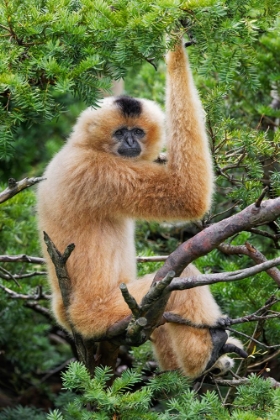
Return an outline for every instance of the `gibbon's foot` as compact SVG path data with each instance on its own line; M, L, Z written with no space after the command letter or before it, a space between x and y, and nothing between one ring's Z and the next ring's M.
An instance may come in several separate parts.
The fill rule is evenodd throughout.
M205 371L210 370L211 368L222 355L228 353L232 353L232 352L236 353L243 358L248 357L248 354L242 349L231 343L225 344L229 337L227 333L223 329L215 328L210 328L209 331L211 335L213 346L211 357L206 367Z
M248 357L248 353L239 347L232 343L225 343L221 350L222 352L222 354L229 353L235 353L239 355L239 356L243 358L247 358Z

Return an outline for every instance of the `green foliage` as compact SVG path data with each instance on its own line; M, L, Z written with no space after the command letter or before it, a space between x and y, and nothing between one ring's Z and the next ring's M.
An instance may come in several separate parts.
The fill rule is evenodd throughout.
M256 200L265 185L269 185L271 198L280 194L279 154L280 132L275 124L280 113L271 106L271 91L280 92L280 68L279 64L280 30L279 0L233 0L229 1L203 0L110 0L14 0L0 3L0 157L4 159L0 166L0 179L40 174L44 165L62 145L81 109L89 105L95 105L98 99L110 90L112 81L124 77L126 93L156 100L164 105L165 66L161 57L174 41L172 31L178 27L178 18L184 18L189 34L195 38L197 44L187 50L204 105L216 172L217 184L211 223L237 211ZM175 372L154 376L149 382L143 380L142 369L150 373L146 362L152 358L150 343L130 351L134 358L134 371L127 370L107 389L105 385L112 375L108 369L97 369L95 378L91 379L82 365L73 363L63 376L65 392L56 397L56 409L48 415L35 409L19 407L0 411L0 420L33 418L37 420L110 419L115 415L122 419L202 419L277 420L280 413L279 390L271 390L268 383L257 377L250 378L250 386L240 387L231 411L227 411L213 392L200 397L190 391L187 381ZM71 355L66 345L51 346L48 336L50 322L24 306L24 302L10 298L0 290L0 346L13 370L11 384L19 392L29 383L38 384L38 374L57 365ZM37 238L34 194L27 190L1 206L0 219L1 253L38 255L40 251ZM212 289L223 311L235 318L256 311L275 291L275 283L263 273L238 283L217 284ZM155 223L142 223L137 226L137 250L141 255L168 254L185 238L182 232L174 232L172 226ZM202 271L219 272L239 269L252 264L247 257L227 256L216 250L196 262ZM242 245L248 240L269 258L277 253L269 240L247 232L233 238L232 245ZM32 294L38 284L47 290L46 280L39 276L21 280L19 288L12 280L1 280L1 284L21 294ZM279 342L279 321L271 320L265 323L265 341L270 344ZM18 273L34 270L21 263L13 264L5 263L2 268ZM140 276L157 270L162 263L138 264ZM237 327L242 332L251 334L256 326L248 323ZM256 355L265 351L256 346ZM227 210L237 203L235 210Z
M78 98L94 106L98 98L111 88L111 81L124 77L131 63L136 64L152 57L156 62L164 52L163 35L174 28L182 12L178 6L178 1L148 1L100 0L96 1L86 0L75 1L67 0L43 0L35 2L28 0L16 0L12 2L2 2L0 6L0 33L1 37L0 52L0 118L3 123L0 134L0 157L5 158L12 155L13 140L19 135L18 130L22 122L29 125L45 120L51 120L59 115L63 106L61 95L70 95Z
M7 408L0 412L0 420L32 420L45 420L46 418L45 412L44 414L42 410L41 410L34 408L28 407L18 406L15 408Z
M237 397L230 412L226 408L222 407L216 393L208 392L199 399L195 398L195 393L191 391L186 391L181 394L175 399L170 400L168 404L169 412L172 413L172 418L180 420L191 420L204 418L214 420L214 419L225 420L229 419L248 420L256 420L261 418L270 419L276 419L280 413L277 398L279 395L279 390L273 390L269 382L252 375L248 385L239 386L237 389Z
M149 370L149 367L148 362L153 359L153 355L151 343L149 340L142 345L141 346L132 348L130 352L133 358L133 367L137 372L141 372L144 370Z
M126 370L121 377L116 379L111 387L106 388L106 384L112 376L109 368L105 367L104 369L96 368L94 378L90 379L89 375L85 367L81 363L75 362L70 364L67 372L63 376L63 385L66 390L77 392L69 400L68 406L62 409L65 419L83 418L86 419L111 419L115 412L123 419L136 418L144 418L151 419L158 418L151 413L150 417L147 413L151 402L152 393L150 389L146 387L130 392L135 385L141 381L141 374L134 371ZM94 412L90 413L85 407L93 407ZM50 415L49 420L56 418Z
M140 372L129 370L124 371L121 376L114 381L113 385L106 388L106 382L113 376L108 368L96 368L94 378L90 379L89 375L84 366L78 362L70 363L68 370L63 376L63 384L65 389L68 390L68 406L64 403L60 413L63 417L61 419L70 420L75 418L88 419L111 419L115 415L122 419L127 420L134 418L141 419L164 419L161 414L149 409L154 397L165 399L167 394L174 395L188 386L186 378L175 372L170 372L163 374L154 376L146 385L139 387L142 380L142 376ZM48 420L60 419L59 417L54 417L60 412L56 411L48 415ZM90 413L85 407L93 409Z
M222 406L218 396L213 392L208 392L199 398L194 391L189 390L189 385L186 379L177 372L169 372L156 375L146 384L139 389L134 386L141 382L141 376L137 372L128 370L124 372L121 377L117 378L112 386L106 388L106 382L110 379L111 375L108 368L101 369L97 367L94 379L90 379L89 375L84 366L76 362L70 364L68 370L63 376L64 386L68 391L68 404L64 404L60 410L53 411L46 419L51 420L94 419L111 419L115 417L123 420L135 418L140 419L157 419L166 420L171 418L181 420L213 419L226 420L230 418L244 420L256 420L260 418L275 420L280 413L279 399L279 389L275 390L271 388L270 382L252 375L248 385L239 386L237 390L237 397L230 412ZM155 397L161 406L161 410L157 412L156 408L150 408Z
M23 384L22 379L30 380L33 372L38 371L43 372L62 362L70 353L66 346L61 345L58 349L50 345L48 335L50 324L43 316L25 307L24 299L12 299L0 288L0 342L1 350L5 352L6 359L18 368L19 375L13 378L14 383L20 389ZM0 220L1 239L0 244L0 254L17 255L17 254L40 255L40 249L36 224L35 209L35 193L30 189L15 196L1 205ZM18 285L13 279L5 280L0 278L0 284L11 289L15 292L24 295L35 294L38 287L44 287L47 292L45 276L34 276L20 280ZM24 273L30 275L37 271L43 271L42 266L27 265L27 263L1 263L2 268L14 274ZM43 301L41 305L47 305ZM1 189L5 189L3 184Z
M30 189L28 189L16 195L11 199L1 204L0 219L1 242L0 243L0 253L2 254L6 253L11 254L20 253L34 255L38 255L40 251L37 230L36 226L35 205L36 198L34 192ZM7 185L1 184L0 187L1 191L5 189ZM13 267L10 265L5 265L6 268Z
M267 411L274 405L274 397L275 393L271 387L270 381L266 381L254 375L250 376L250 386L246 386L244 385L239 387L237 393L237 397L234 402L234 406L235 406L238 412L243 411L253 411L255 416L258 417L264 416ZM246 405L243 404L246 400ZM274 415L278 414L275 411ZM279 414L280 414L280 411L277 410Z

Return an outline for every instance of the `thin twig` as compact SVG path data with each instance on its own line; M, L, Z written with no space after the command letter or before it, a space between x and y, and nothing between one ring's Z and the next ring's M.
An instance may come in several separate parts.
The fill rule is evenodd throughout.
M13 275L7 270L2 267L0 267L0 270L3 274L4 272L4 275L0 273L0 278L8 279L12 279L16 284L19 287L21 287L19 283L17 281L14 275Z
M47 272L39 272L35 271L35 272L26 273L22 274L13 274L13 280L23 279L27 278L31 278L37 276L46 276L47 274ZM10 279L10 276L6 275L4 275L0 273L0 278L7 280ZM21 287L19 283L17 281L17 285L20 287ZM0 269L1 271L1 267Z
M23 254L21 255L16 255L12 256L6 255L0 255L0 262L23 262L35 264L45 264L45 259L43 258L30 256Z
M269 190L269 187L268 186L264 188L259 198L256 200L255 205L258 209L259 208L266 194Z
M5 190L0 193L0 203L2 203L6 201L15 195L19 193L19 192L44 180L44 178L40 177L35 177L31 178L24 178L23 180L16 182L12 177L9 181L8 186Z
M164 255L166 256L138 256L136 257L136 261L137 263L152 262L161 262L166 261L166 260L168 257L168 255Z
M265 348L268 349L274 349L278 347L280 347L280 343L279 345L268 346L252 337L244 333L237 330L233 329L229 327L226 329L228 330L234 333L234 334L238 334L254 342L260 346ZM267 318L262 318L265 319Z
M222 252L228 255L241 255L239 254L245 255L251 258L254 262L258 264L267 261L266 257L252 245L246 241L245 245L235 246L223 243L218 246L218 249ZM280 286L280 272L276 267L267 270L267 274Z
M188 289L199 286L213 284L221 282L226 282L237 281L254 275L263 271L265 271L280 264L280 257L270 260L252 267L234 271L234 272L217 273L211 274L203 274L195 276L191 276L186 278L174 278L171 283L167 288L167 291L179 290L183 290Z
M0 284L0 288L6 292L9 296L10 297L14 299L33 300L40 300L45 299L49 300L51 296L44 293L42 293L40 288L37 289L39 290L37 294L20 294Z
M263 359L256 363L252 364L248 366L248 369L252 369L257 367L277 357L280 353L280 349L276 351L275 352L264 359Z

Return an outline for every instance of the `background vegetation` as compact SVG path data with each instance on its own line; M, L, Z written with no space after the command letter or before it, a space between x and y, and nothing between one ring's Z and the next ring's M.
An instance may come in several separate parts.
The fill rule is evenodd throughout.
M280 77L280 0L230 0L226 1L194 0L185 1L173 0L103 0L0 0L0 173L3 190L9 177L20 179L26 176L39 176L47 162L65 141L78 114L86 106L95 105L98 98L110 92L112 80L124 78L126 94L154 99L164 106L164 72L163 53L173 44L172 34L181 18L188 23L189 34L197 43L189 49L192 66L206 112L208 129L215 165L217 184L213 207L203 224L215 222L240 210L257 199L265 186L269 187L267 195L272 198L279 196L280 186L279 159ZM73 363L65 373L65 365L76 356L70 338L58 328L48 313L48 290L43 265L18 262L4 262L0 261L0 407L9 407L0 411L0 419L46 419L48 409L55 409L47 419L108 419L116 418L238 419L279 419L279 390L271 389L270 383L259 378L269 376L279 381L279 358L280 328L278 318L259 324L242 324L237 329L248 336L254 336L269 348L247 341L254 356L243 370L247 374L254 373L249 386L243 385L239 388L230 412L220 404L227 392L225 384L219 385L219 393L208 393L199 400L184 379L176 373L156 375L149 344L137 349L123 349L119 361L118 374L130 367L111 389L104 389L104 382L110 372L99 370L91 381L81 365ZM28 189L0 206L0 255L40 255L36 226L35 190ZM217 284L212 289L222 309L232 317L238 317L257 311L277 290L275 282L264 272L252 278L231 284ZM139 255L167 254L201 229L201 225L143 223L138 225L136 238ZM279 255L279 220L258 231L243 232L231 240L231 245L242 245L248 241L269 258ZM228 256L217 249L195 262L201 270L212 272L233 271L253 264L247 256ZM139 275L158 269L161 263L140 263ZM213 383L199 391L218 389ZM63 375L65 391L61 391L60 371ZM96 408L93 413L86 410L89 406ZM276 303L272 310L280 310Z

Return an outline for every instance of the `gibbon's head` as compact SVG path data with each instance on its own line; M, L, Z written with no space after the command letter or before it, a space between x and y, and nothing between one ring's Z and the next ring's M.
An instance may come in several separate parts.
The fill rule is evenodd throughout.
M162 148L164 141L164 115L158 105L150 100L134 98L127 96L121 96L117 97L108 97L99 102L99 108L95 109L91 107L87 108L79 117L69 141L76 146L85 147L96 151L109 153L119 157L127 159L146 160L155 160Z

